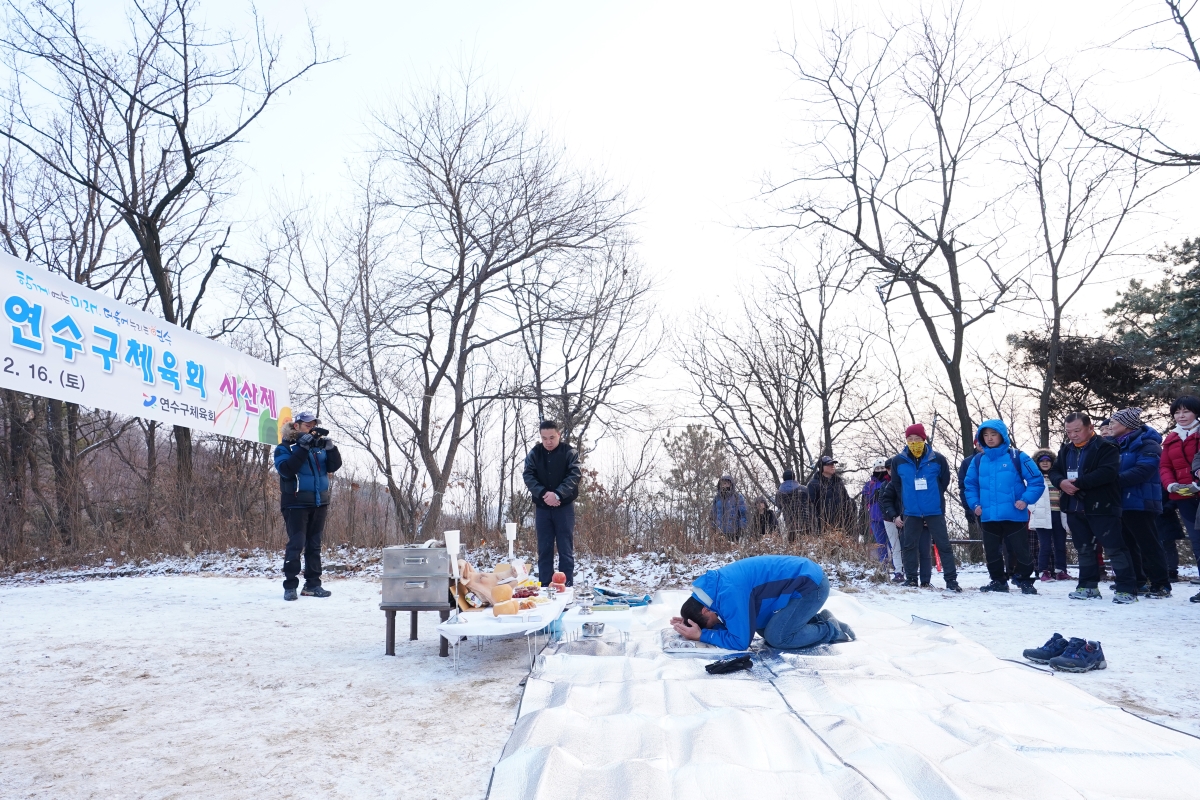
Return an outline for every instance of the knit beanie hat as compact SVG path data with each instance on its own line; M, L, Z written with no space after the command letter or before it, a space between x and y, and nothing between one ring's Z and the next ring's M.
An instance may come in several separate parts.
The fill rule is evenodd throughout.
M905 437L914 435L918 436L923 440L928 440L928 438L923 424L919 423L914 423L906 428L905 433Z
M1137 429L1141 427L1142 423L1140 417L1142 410L1141 408L1126 408L1115 413L1112 417L1112 421L1119 423L1126 428L1131 429Z

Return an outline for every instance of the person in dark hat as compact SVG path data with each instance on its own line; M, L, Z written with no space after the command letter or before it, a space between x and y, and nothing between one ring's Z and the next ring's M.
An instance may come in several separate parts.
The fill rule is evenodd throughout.
M284 561L284 600L297 600L298 577L303 553L305 583L300 595L323 598L332 594L321 586L321 540L331 498L331 474L342 467L342 457L328 430L319 427L320 421L313 412L302 411L283 427L282 441L274 450L274 464L279 475L281 495L281 509L288 537Z
M927 530L938 549L943 567L946 590L954 592L962 591L957 581L956 564L945 521L945 496L952 476L946 459L930 447L923 423L914 423L905 430L906 447L889 461L888 469L897 486L899 507L893 521L900 530L901 546L906 576L905 586L918 586L918 550L922 532ZM929 586L931 576L928 572L920 572L920 585Z
M1157 431L1141 422L1141 408L1127 408L1114 413L1109 426L1110 436L1120 450L1119 480L1122 506L1121 515L1122 536L1129 553L1141 596L1156 599L1170 598L1171 592L1166 556L1157 533L1156 520L1162 509L1159 469L1162 437Z
M817 472L808 485L808 496L811 510L816 521L818 532L833 529L845 530L853 518L854 506L844 482L838 471L839 462L832 456L826 455L819 458Z

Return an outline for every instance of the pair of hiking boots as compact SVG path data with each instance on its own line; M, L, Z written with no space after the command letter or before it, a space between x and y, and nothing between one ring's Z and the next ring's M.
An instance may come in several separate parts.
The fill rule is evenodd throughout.
M1008 593L1010 591L1009 582L1006 580L994 580L978 589L982 592ZM1023 594L1034 595L1038 593L1036 588L1032 579L1023 580L1014 578L1012 583L1018 587Z
M311 586L305 585L298 595L321 598L326 598L331 596L331 592L319 586ZM285 589L284 597L285 601L294 601L298 599L297 591L294 589Z
M902 586L912 588L933 588L931 582L925 581L918 584L917 580L911 578L903 581ZM962 589L956 580L946 580L945 585L945 592L961 593Z
M1143 584L1132 592L1115 591L1112 602L1118 604L1129 604L1137 602L1139 595L1153 599L1167 599L1172 596L1170 585L1152 588L1147 584ZM1102 599L1102 593L1096 588L1088 588L1080 587L1068 594L1068 598L1081 600Z
M1023 657L1038 664L1045 664L1058 671L1081 673L1093 670L1105 669L1107 665L1100 642L1073 637L1068 639L1056 632L1042 647L1023 650Z

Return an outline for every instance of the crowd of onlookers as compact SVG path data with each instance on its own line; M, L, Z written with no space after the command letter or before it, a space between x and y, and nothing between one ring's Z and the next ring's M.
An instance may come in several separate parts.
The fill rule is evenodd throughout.
M1169 406L1174 425L1164 435L1143 421L1141 408L1124 408L1095 426L1088 413L1074 412L1063 420L1064 443L1056 450L1041 447L1030 456L1012 445L1006 424L1000 419L985 420L977 429L974 451L952 471L945 457L933 449L923 424L916 423L905 429L905 447L893 457L876 459L857 505L851 497L832 456L822 455L808 484L797 481L794 472L786 469L774 498L759 496L749 508L730 474L721 477L712 506L713 529L736 541L746 535L786 534L789 541L830 528L848 530L857 520L869 526L880 562L890 562L894 581L910 586L930 586L934 563L940 563L947 591L958 592L955 557L946 523L946 502L951 480L957 481L959 499L971 529L982 539L990 580L980 591L1009 592L1010 584L1026 594L1037 594L1036 581L1068 580L1068 535L1078 558L1077 588L1069 596L1074 599L1101 598L1099 585L1111 568L1115 603L1135 603L1139 596L1157 599L1171 597L1172 583L1180 583L1178 542L1189 540L1194 558L1200 563L1200 534L1196 529L1200 495L1200 397L1182 396ZM1200 603L1199 592L1190 601Z

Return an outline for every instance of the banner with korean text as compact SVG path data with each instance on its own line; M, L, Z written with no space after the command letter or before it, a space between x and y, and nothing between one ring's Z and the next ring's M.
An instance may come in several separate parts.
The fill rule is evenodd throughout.
M279 442L282 425L291 419L287 372L73 282L5 254L0 254L0 299L3 303L3 340L0 346L0 387L247 440L271 444Z

